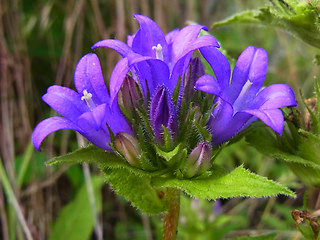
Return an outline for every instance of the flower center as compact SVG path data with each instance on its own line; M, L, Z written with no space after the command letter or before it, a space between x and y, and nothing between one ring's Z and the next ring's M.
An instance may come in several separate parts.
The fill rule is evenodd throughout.
M238 97L235 101L233 105L234 110L234 114L240 110L243 109L244 105L249 100L246 97L247 94L250 88L253 83L249 80L248 80L243 87Z
M163 55L162 48L161 44L157 44L157 46L153 46L152 49L153 50L157 51L156 52L156 58L162 60L163 60Z
M83 97L82 95L81 100L85 100L90 110L95 107L95 105L92 99L92 94L87 92L87 90L83 90Z
M253 83L249 80L248 80L243 87L240 93L238 98L242 98L243 97L247 94L250 88Z

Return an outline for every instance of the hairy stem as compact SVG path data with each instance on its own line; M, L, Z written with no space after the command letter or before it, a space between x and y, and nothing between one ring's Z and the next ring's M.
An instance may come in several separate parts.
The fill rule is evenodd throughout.
M171 188L167 188L166 193L166 203L168 207L168 211L163 215L163 222L164 226L163 235L163 240L174 240L176 239L178 223L180 210L180 191L179 189Z

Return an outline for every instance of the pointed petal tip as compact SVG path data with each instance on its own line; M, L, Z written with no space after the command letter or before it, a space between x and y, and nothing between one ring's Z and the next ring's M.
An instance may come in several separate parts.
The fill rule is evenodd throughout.
M151 20L154 21L152 19L144 15L138 14L133 14L133 17L137 19L138 20L139 20L142 19L140 20L145 19Z
M82 72L82 68L86 68L91 65L96 65L100 66L100 62L96 54L94 53L89 53L85 55L81 57L82 58L78 61L74 74L75 77L77 73L78 75L78 72Z
M241 112L249 113L250 114L258 118L277 133L281 135L284 127L284 117L282 111L278 109L264 109L266 110L260 109L248 109L246 110L241 110Z
M209 30L207 26L203 26L202 29L203 30L208 31Z
M132 52L131 46L130 46L123 42L119 40L115 39L105 39L100 41L99 41L92 46L91 49L94 49L102 47L110 48L116 51L123 57L127 56L128 54Z
M74 130L79 132L79 127L69 120L62 117L56 117L58 116L54 117L51 117L44 120L39 123L35 128L32 135L32 142L35 148L39 151L41 151L40 148L41 144L46 137L52 133L59 130L64 129L69 129Z
M41 142L36 141L35 135L33 131L32 138L32 143L35 149L39 152L41 152L40 146L41 144Z

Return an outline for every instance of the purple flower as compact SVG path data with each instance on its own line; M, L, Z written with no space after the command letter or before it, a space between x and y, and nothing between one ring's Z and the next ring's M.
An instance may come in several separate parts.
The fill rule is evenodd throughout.
M139 82L143 90L144 95L147 96L147 88L152 96L159 85L165 85L172 94L180 76L183 78L185 72L189 65L193 50L205 47L220 47L215 38L209 35L203 35L199 37L201 29L207 30L206 27L199 25L189 25L180 30L176 29L165 35L156 23L147 17L140 15L133 15L139 21L140 27L136 34L128 36L127 44L117 40L111 39L106 39L96 43L92 48L105 47L112 48L121 54L123 59L119 61L114 69L110 79L110 93L112 101L115 99L121 87L125 77L130 70L138 83Z
M200 175L206 171L211 167L211 147L209 143L205 142L201 142L197 147L193 149L186 160L183 167L182 172L185 177L190 178L194 176Z
M61 129L71 129L77 131L94 144L99 147L108 151L112 151L108 145L110 138L107 124L113 133L122 132L132 133L131 128L122 114L116 101L111 104L107 88L105 85L99 60L95 54L91 53L81 58L76 68L74 77L75 81L75 86L78 92L76 92L68 88L54 85L48 88L47 92L42 98L45 102L55 110L60 113L63 117L52 117L44 120L38 124L34 131L32 136L33 144L38 151L42 141L51 133Z
M262 49L258 49L250 45L240 56L237 61L232 74L231 83L230 79L231 72L229 63L226 57L220 51L215 48L202 48L201 52L212 68L216 77L205 75L198 79L195 88L208 93L216 95L214 104L217 104L207 124L211 131L213 145L219 145L244 129L252 122L259 118L267 125L280 135L282 133L284 122L283 114L279 108L287 106L295 106L296 103L293 91L288 85L282 84L276 84L263 88L262 87L267 72L268 60L266 51Z
M185 99L186 103L189 103L194 95L195 91L194 87L196 82L198 79L200 77L205 74L205 69L199 57L195 57L197 58L193 58L190 62L190 66L185 73L185 77L183 91L183 98Z
M165 86L158 86L154 95L151 102L150 109L150 121L152 129L153 129L156 141L161 144L164 142L163 135L164 131L162 127L163 126L167 128L172 138L174 138L177 133L178 129L178 124L174 105L168 92Z

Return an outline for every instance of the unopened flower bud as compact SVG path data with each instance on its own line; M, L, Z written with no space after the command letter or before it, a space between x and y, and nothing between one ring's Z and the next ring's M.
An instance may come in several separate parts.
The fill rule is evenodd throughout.
M120 132L116 134L115 140L115 144L116 148L125 158L129 163L131 165L136 167L140 167L140 163L139 160L141 150L140 149L138 140L136 138L129 134L124 132Z
M157 142L162 144L164 140L163 135L164 130L163 130L162 126L166 127L170 133L172 139L176 135L178 128L177 118L174 105L166 87L164 86L158 86L154 95L151 102L150 109L150 118L151 126L154 132L155 138Z
M205 142L201 142L189 155L184 165L182 170L183 174L186 178L190 178L197 175L200 175L206 171L211 167L211 148L209 143Z
M132 115L133 111L137 108L140 100L140 98L136 85L135 80L129 75L127 75L124 80L121 93L121 101L124 107L129 114Z
M198 78L205 74L205 70L200 58L198 57L191 59L190 66L185 73L184 84L183 95L184 99L188 102L190 102L195 92L195 89L194 89L196 81L198 80Z

